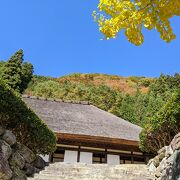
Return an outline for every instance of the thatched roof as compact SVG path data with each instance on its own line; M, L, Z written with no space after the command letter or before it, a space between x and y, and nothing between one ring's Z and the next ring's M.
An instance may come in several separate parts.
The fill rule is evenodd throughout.
M48 125L50 129L57 133L62 133L82 135L96 136L103 137L112 138L116 138L135 141L139 141L139 134L141 130L140 127L122 119L112 114L102 110L92 105L87 102L78 102L66 101L50 99L46 100L41 98L23 96L23 99L31 109L33 109L36 114Z

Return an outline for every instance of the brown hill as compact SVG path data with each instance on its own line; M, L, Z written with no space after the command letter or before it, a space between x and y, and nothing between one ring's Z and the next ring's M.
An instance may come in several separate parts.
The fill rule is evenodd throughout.
M99 74L87 74L76 73L72 74L58 78L56 80L61 83L68 81L74 83L80 83L96 85L104 84L116 90L133 95L137 91L137 87L142 93L147 93L149 85L153 82L154 79L152 78L140 77L135 76L125 77L115 75Z

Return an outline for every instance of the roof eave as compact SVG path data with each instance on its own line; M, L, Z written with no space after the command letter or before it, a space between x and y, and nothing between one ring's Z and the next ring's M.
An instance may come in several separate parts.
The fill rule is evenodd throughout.
M108 145L114 147L125 147L125 149L131 148L132 149L137 151L141 151L139 149L139 141L129 140L117 138L103 137L98 136L82 135L77 134L59 133L57 132L55 133L57 137L59 142L80 142L88 144L88 143L93 144L98 144L99 146L104 145Z

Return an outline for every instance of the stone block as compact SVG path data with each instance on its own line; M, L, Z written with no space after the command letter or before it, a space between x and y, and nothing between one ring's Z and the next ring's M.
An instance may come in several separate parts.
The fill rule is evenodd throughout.
M13 171L13 175L12 180L27 180L27 177L24 171L20 170L20 168L18 167L11 167L12 171Z
M27 147L19 143L16 144L16 149L19 154L24 158L27 163L33 163L31 162L35 161L36 157L36 155Z
M8 162L3 156L1 152L0 155L0 180L10 180L12 177L12 171L9 166Z
M159 157L158 155L153 159L153 163L155 167L158 167L160 162Z
M173 154L173 150L170 144L169 146L167 146L165 154L165 158L166 156L167 158L171 156Z
M148 165L147 167L150 172L155 172L156 171L156 167L153 162L152 160Z
M39 173L41 171L33 166L33 165L26 163L23 170L24 170L25 174L30 177L31 175L32 177L35 173Z
M173 173L172 177L175 179L179 180L180 178L180 150L176 150L174 154L173 153L174 160L173 167L172 170L173 168Z
M162 148L158 151L158 154L165 153L166 149L166 146Z
M180 133L178 133L173 139L171 143L171 144L173 151L178 150L180 149Z
M1 125L0 128L0 136L4 134L5 130Z
M18 152L14 152L16 153L13 153L9 160L9 163L12 168L12 166L15 167L19 167L20 169L24 169L23 168L25 164L25 160Z
M16 137L15 136L11 131L7 130L6 130L2 138L4 141L5 141L11 146L16 143Z
M36 160L33 162L33 166L34 166L39 169L44 169L46 165L46 163L43 159L42 157L38 156L36 156Z
M8 160L11 154L12 154L12 150L9 144L4 141L5 140L0 140L0 152L2 156L3 156L5 160Z

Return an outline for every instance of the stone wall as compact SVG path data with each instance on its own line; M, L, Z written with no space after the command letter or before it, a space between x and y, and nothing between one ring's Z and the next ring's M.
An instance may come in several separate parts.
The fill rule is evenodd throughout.
M46 166L46 162L39 156L35 155L31 150L24 145L17 142L15 136L11 131L3 129L4 128L0 127L0 180L26 180L28 176L33 176L34 173L38 173L41 170Z
M166 146L159 150L157 156L149 161L148 166L149 171L153 172L155 175L154 179L159 180L180 180L180 133L176 135L172 141L169 146Z

